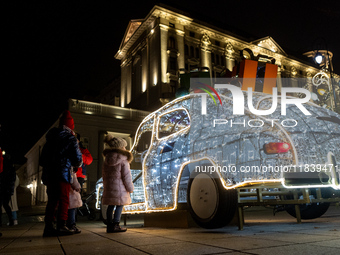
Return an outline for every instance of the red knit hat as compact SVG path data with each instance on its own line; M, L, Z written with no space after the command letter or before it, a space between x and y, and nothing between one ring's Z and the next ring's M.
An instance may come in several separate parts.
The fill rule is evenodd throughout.
M70 112L67 110L65 110L60 118L59 126L60 126L64 125L68 127L72 130L74 129L74 121L72 117L71 116Z

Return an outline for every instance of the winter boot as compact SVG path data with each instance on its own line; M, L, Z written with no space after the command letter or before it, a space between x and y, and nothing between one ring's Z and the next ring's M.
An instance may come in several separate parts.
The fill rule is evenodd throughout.
M60 222L59 220L57 224L58 228L57 226L58 235L62 236L65 235L72 235L74 234L74 230L70 229L66 226L66 221L64 220L60 220Z
M78 234L81 233L81 230L78 229L76 225L77 224L74 224L68 228L74 231L74 234Z
M107 222L107 228L106 232L109 233L114 233L114 223L110 222Z
M54 228L53 223L54 222L45 222L45 226L44 230L43 237L54 237L58 235L56 234L58 234L56 229Z
M126 232L127 230L127 228L124 228L119 226L119 222L115 223L112 224L114 224L113 231L114 232Z

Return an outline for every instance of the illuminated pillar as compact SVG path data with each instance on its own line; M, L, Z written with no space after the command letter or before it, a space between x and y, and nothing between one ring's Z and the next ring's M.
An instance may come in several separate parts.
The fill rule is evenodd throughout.
M278 67L277 72L277 88L278 92L281 92L282 85L281 74L281 69L282 68Z
M120 96L121 100L121 107L125 107L126 103L126 95L127 79L127 75L125 61L122 63L121 72L121 92Z
M146 46L141 50L142 54L142 87L142 93L146 91L147 87L148 79L148 58L147 53L148 55L147 46Z
M132 86L132 63L130 63L132 62L128 63L126 67L127 71L126 79L127 83L126 90L126 105L130 103L131 102Z
M226 68L230 71L232 72L233 68L235 64L235 60L234 58L230 56L226 56Z
M209 49L205 48L202 48L201 46L201 67L208 67L210 71L211 74L212 71L211 54L211 52Z
M208 35L206 33L202 36L201 41L201 67L208 67L210 71L210 76L211 78L212 71L211 54L211 50L209 46L211 45L210 39Z
M168 26L161 24L160 25L160 35L161 53L161 82L163 83L167 83L168 80L167 75L168 54L167 52L168 36Z
M291 75L291 86L294 87L298 87L298 81L296 77L297 73L297 69L293 66L292 65L290 73Z
M233 70L234 65L235 67L235 57L234 59L233 54L235 51L233 46L230 41L226 45L225 49L226 63L226 68L230 71L232 72Z
M177 37L178 53L178 68L180 69L184 69L185 67L185 57L184 40L184 32L180 30L177 30L176 33L177 33Z
M308 86L308 87L307 89L311 92L313 92L313 87L312 78L312 74L309 72L307 72L307 80L306 78Z

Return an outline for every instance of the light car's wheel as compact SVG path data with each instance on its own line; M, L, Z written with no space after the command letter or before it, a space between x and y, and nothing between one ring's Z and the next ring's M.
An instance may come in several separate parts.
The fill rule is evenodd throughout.
M209 229L224 227L232 220L235 214L237 206L237 190L225 190L222 185L221 180L207 173L198 173L191 177L188 184L187 201L190 212L195 222L201 227Z
M298 205L300 206L300 210L301 218L306 220L310 219L314 219L322 216L328 209L330 205L330 203L311 203L313 204L308 204ZM296 218L296 213L295 206L288 206L286 210L290 215ZM323 189L321 190L322 196L323 198L327 198L331 197L331 193L332 193L330 189ZM311 191L311 195L312 197L316 197L316 190L314 189L312 190Z

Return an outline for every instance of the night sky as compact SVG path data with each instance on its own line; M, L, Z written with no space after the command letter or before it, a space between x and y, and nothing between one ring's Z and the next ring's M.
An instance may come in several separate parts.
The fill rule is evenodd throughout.
M72 98L81 99L84 94L94 94L120 75L120 62L114 58L125 32L129 20L144 18L158 1L94 1L24 1L8 3L2 8L5 15L4 29L6 34L2 38L6 46L2 48L3 56L3 73L6 77L1 84L0 97L1 108L0 119L1 128L0 135L0 147L12 155L17 163L25 162L24 156L35 143L48 129L67 106L67 99ZM256 39L270 35L285 50L289 53L301 54L312 49L313 41L320 36L325 38L329 50L334 53L333 65L335 73L340 74L340 17L340 4L337 0L309 1L228 1L205 1L203 5L195 1L175 1L164 1L184 10L195 12L197 16L209 21L222 28L240 29L252 35Z

